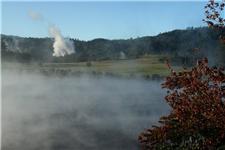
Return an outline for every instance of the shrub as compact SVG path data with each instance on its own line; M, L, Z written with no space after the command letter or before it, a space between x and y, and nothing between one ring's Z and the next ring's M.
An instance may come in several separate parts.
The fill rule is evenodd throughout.
M92 62L88 61L87 63L86 61L86 66L89 67L93 66L92 65Z
M167 102L172 109L170 115L159 118L162 126L153 126L153 128L147 130L140 134L138 139L144 149L214 149L223 147L225 144L225 75L222 69L214 67L213 68L209 68L207 59L198 61L197 65L190 70L186 70L177 73L171 69L171 75L167 77L165 82L161 86L168 89L168 93L165 98Z

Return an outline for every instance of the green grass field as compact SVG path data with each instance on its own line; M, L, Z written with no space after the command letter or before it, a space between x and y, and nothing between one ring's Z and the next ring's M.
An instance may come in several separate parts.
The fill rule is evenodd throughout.
M15 68L22 67L23 69L30 70L37 69L44 70L48 70L52 69L59 70L69 70L73 72L78 72L87 73L92 72L107 73L111 73L124 76L137 75L147 75L151 76L155 74L162 76L165 76L169 74L169 70L166 66L164 61L161 60L166 57L159 55L149 55L144 57L136 59L117 60L99 61L95 61L91 62L91 65L87 66L87 62L65 63L45 63L37 64L37 63L18 65L19 64L11 65L10 66L10 67L17 67ZM6 63L2 63L3 69L4 67L5 66L9 66L8 64Z
M163 56L157 55L152 55L141 58L125 60L117 60L101 61L97 61L91 62L90 66L87 65L87 62L71 63L46 63L42 64L42 68L48 69L47 68L65 69L69 69L73 71L90 72L94 72L92 71L99 72L107 72L122 75L150 75L157 74L161 76L164 76L169 74L169 70L166 66L164 62L160 61L160 59L164 57Z

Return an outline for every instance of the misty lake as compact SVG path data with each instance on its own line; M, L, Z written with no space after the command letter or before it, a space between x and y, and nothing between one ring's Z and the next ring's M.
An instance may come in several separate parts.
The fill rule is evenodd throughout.
M157 122L160 116L168 112L168 106L164 100L165 90L161 89L160 84L163 82L138 79L125 79L104 77L98 78L89 76L73 77L65 77L61 78L53 76L48 77L41 74L28 72L20 72L9 70L2 70L2 146L3 150L10 150L14 149L19 150L83 150L134 150L138 149L138 143L137 138L139 133Z

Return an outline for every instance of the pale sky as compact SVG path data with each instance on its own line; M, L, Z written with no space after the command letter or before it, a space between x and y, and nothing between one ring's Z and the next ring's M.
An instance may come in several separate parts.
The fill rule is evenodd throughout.
M69 1L65 2L61 1L58 2L44 1L39 2L23 1L18 2L14 1L6 2L5 0L2 4L2 14L1 16L2 22L1 26L3 34L30 37L48 37L48 23L53 24L59 28L64 36L84 40L90 40L96 38L119 39L136 38L136 37L157 35L161 32L165 32L177 29L184 29L188 27L195 27L206 26L202 21L204 17L204 5L208 2L204 1L199 2L191 1L187 2L173 1L162 1L158 2L152 1L146 1L142 2L134 1L124 2L126 1L110 2L86 2ZM27 13L31 11L37 12L43 16L44 20L32 20Z

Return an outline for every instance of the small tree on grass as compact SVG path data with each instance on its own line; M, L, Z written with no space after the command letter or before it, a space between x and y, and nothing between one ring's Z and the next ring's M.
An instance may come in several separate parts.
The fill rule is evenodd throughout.
M207 58L197 61L196 66L189 70L184 70L180 72L175 72L168 63L168 66L171 70L171 75L167 77L165 82L162 85L162 87L168 89L168 93L165 98L171 109L169 116L164 116L160 118L160 122L161 126L154 126L139 135L138 139L141 144L143 149L166 149L170 150L179 149L191 149L198 150L225 149L225 76L223 68L209 67ZM206 7L206 18L204 21L211 27L224 30L224 24L225 20L220 16L219 10L223 11L224 5L224 1L217 3L212 0L210 0ZM219 37L225 44L223 34Z

